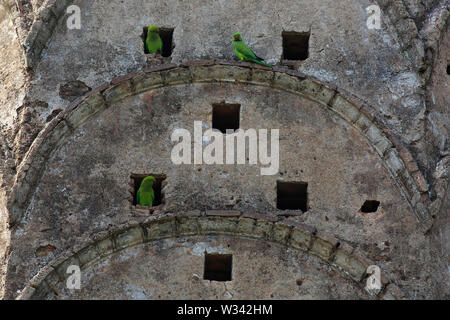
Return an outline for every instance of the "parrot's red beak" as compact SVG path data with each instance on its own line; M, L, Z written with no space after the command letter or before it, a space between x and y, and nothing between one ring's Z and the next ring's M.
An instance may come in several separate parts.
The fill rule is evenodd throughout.
M235 40L238 41L239 39L239 37L237 36L235 36Z
M160 30L155 31L159 34L160 32Z

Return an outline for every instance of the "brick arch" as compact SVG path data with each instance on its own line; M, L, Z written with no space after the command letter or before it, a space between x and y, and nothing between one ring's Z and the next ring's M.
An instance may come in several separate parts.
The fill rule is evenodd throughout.
M445 0L439 4L429 13L424 17L425 22L420 30L408 12L408 8L403 1L377 0L378 4L392 25L397 35L399 44L407 59L410 60L412 68L417 71L425 72L430 63L430 57L425 54L428 51L436 52L439 41L445 29L450 13L450 5L445 3ZM426 72L424 77L429 77L428 72ZM433 56L431 60L435 60Z
M58 21L66 12L67 7L74 1L72 0L48 0L40 10L31 28L31 29L24 42L26 66L33 69L39 62L41 53L50 39L58 23Z
M241 214L237 212L223 212L219 215L197 211L186 213L181 213L174 215L163 215L151 218L145 223L128 224L118 227L105 235L100 234L88 243L80 245L62 254L44 267L30 280L17 298L21 300L54 298L56 293L66 285L68 275L65 270L71 265L77 265L83 270L113 254L127 248L164 239L200 236L226 236L265 241L279 244L294 250L298 250L318 257L324 263L341 273L343 277L350 278L362 291L366 281L365 277L368 266L376 264L346 243L340 243L338 239L319 232L310 227L288 219L278 221L274 217L257 214ZM388 277L382 273L382 289L377 294L384 294L383 290L389 283Z
M416 70L423 68L425 56L423 43L419 38L419 31L413 19L411 18L403 1L395 1L377 0L378 4L391 23L397 35L399 44L408 60L410 60L412 68ZM413 57L412 61L409 57Z
M257 66L247 63L232 63L224 61L207 60L190 62L180 65L171 64L148 69L117 78L75 101L63 112L45 126L31 146L18 170L8 203L9 223L13 225L20 220L29 203L32 194L39 181L50 153L58 145L78 127L95 115L103 111L110 105L127 97L168 86L215 82L267 87L284 91L310 99L343 119L366 138L368 143L377 154L397 186L415 213L422 227L427 231L431 224L431 219L425 202L427 189L424 178L410 153L393 142L389 137L389 130L376 121L368 106L362 101L339 89L332 88L312 78L294 71L279 71Z

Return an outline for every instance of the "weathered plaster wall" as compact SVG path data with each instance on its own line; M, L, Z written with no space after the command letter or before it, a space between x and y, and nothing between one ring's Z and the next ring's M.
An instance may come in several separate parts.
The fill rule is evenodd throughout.
M383 20L385 28L378 31L368 30L366 26L367 15L365 9L371 2L339 1L290 1L242 6L239 1L215 2L185 2L109 1L74 1L80 6L82 14L82 30L67 30L64 19L60 19L52 40L44 50L42 58L36 70L34 91L29 95L34 99L43 99L49 103L49 110L43 113L44 118L53 110L67 104L57 94L60 85L71 80L81 80L92 88L114 77L140 68L146 59L142 49L141 35L143 26L156 22L160 25L175 28L174 35L175 46L172 61L177 62L201 58L217 58L234 59L229 35L238 29L257 53L272 63L279 62L282 53L281 30L311 31L310 58L300 66L300 71L349 90L368 100L391 127L394 133L407 143L419 140L423 133L423 114L425 109L421 79L414 72L397 42L395 30L387 17ZM300 20L298 12L303 12ZM257 24L247 24L253 20Z
M280 61L281 54L281 30L311 31L311 47L309 59L299 67L301 71L325 81L346 89L368 101L381 121L385 122L399 141L406 144L417 158L421 169L425 174L427 181L432 184L432 168L439 159L424 152L428 143L424 140L425 128L424 117L426 113L422 75L416 71L424 68L424 46L420 40L418 28L408 16L408 12L415 12L413 16L425 16L426 10L433 10L440 6L430 4L423 8L418 4L405 5L399 1L380 1L383 11L383 28L379 30L368 30L366 25L368 1L329 2L301 1L264 4L256 10L250 4L243 8L239 2L189 3L167 2L160 4L156 2L136 1L123 3L114 1L100 2L74 1L82 10L82 30L68 30L65 24L67 16L63 10L71 1L49 1L38 13L39 4L30 4L34 9L22 18L30 20L30 15L37 19L23 45L27 51L28 63L35 69L34 85L28 96L30 103L44 101L50 105L38 111L42 123L56 110L64 109L68 102L62 99L58 92L60 87L75 80L81 80L90 87L95 87L117 76L141 68L145 62L141 41L142 27L155 20L162 26L175 27L174 37L175 47L172 61L176 62L199 58L219 58L234 59L230 44L230 30L238 29L257 52L272 62ZM257 25L250 26L245 21L256 21ZM302 12L302 18L298 18L297 12ZM420 10L409 9L418 5ZM42 59L38 59L42 49ZM211 29L215 32L204 32Z
M450 64L450 24L447 24L447 30L442 36L436 57L434 61L433 70L428 86L428 93L427 97L429 109L427 120L429 141L429 153L439 154L442 159L435 164L434 179L435 183L432 194L434 200L432 210L436 217L436 221L434 225L430 239L432 256L435 263L435 269L434 276L436 287L436 295L449 299L450 291L448 278L449 252L450 223L449 170L450 159L449 146L449 135L450 77L447 73L447 68Z
M142 220L148 213L130 210L129 178L131 173L155 173L167 175L165 191L166 203L162 212L180 212L199 209L231 209L264 213L274 216L288 214L275 209L276 179L309 182L309 211L304 214L293 212L300 220L328 235L356 245L358 249L369 254L385 271L395 275L409 294L427 295L428 269L420 267L428 260L423 229L397 185L388 166L391 161L390 141L375 134L376 130L356 108L341 98L333 97L333 91L280 73L230 66L209 66L193 66L189 68L175 68L168 71L135 74L130 78L118 79L112 87L103 89L107 108L100 103L80 106L72 111L54 130L59 130L57 146L46 161L45 168L25 213L15 229L13 251L9 264L11 282L10 293L18 290L51 258L101 231L137 218ZM170 133L177 128L192 130L194 120L203 121L208 127L211 122L211 104L222 101L241 104L241 128L280 128L280 174L273 176L259 176L259 167L194 165L174 166L170 159L171 148ZM365 199L379 199L382 203L378 213L362 216L358 211ZM314 102L292 93L297 90L330 103L334 111L318 101ZM222 82L207 84L182 84L192 79L201 82L212 76ZM30 182L37 169L33 163L29 163L24 183ZM40 249L51 246L54 250L45 255L36 254ZM264 86L246 86L250 73L254 82ZM65 137L61 124L73 129ZM42 150L52 151L47 146L34 146L34 150ZM152 88L163 85L171 86L150 91L141 86ZM367 131L367 139L359 130ZM411 277L423 279L411 282ZM386 162L379 159L386 154ZM274 89L279 84L283 90Z
M123 214L126 177L131 170L151 170L156 166L136 147L144 125L152 124L152 139L164 144L157 149L159 156L167 150L169 123L184 124L198 117L208 119L209 91L214 90L224 101L236 99L247 105L248 117L241 119L249 125L267 124L292 128L293 135L284 137L284 147L292 151L308 137L308 143L302 144L303 158L311 162L305 167L291 151L281 169L280 178L310 178L312 209L300 219L326 232L337 233L388 269L409 298L442 297L449 291L443 284L448 276L446 191L448 184L448 78L443 68L448 50L448 36L442 36L448 21L448 3L444 1L378 1L383 11L383 29L370 31L366 27L366 8L372 1L284 1L243 4L237 1L150 2L144 1L72 1L80 6L82 14L82 30L67 30L65 8L71 1L29 1L1 1L9 10L10 20L1 14L2 32L1 64L0 111L1 136L0 195L1 225L6 225L7 214L16 225L13 236L14 242L8 249L9 230L3 229L0 250L12 252L11 258L2 262L3 269L9 261L10 280L8 297L13 297L50 258L101 230L128 220ZM289 94L274 94L272 90L209 85L161 89L158 94L145 94L109 108L95 121L76 129L77 136L71 136L68 144L55 140L67 127L51 120L61 111L73 107L69 102L85 92L114 78L143 68L148 63L142 49L141 28L154 22L162 26L175 27L172 61L177 63L200 58L234 60L229 36L237 29L257 53L275 64L281 58L281 30L311 31L310 57L297 68L304 73L361 98L391 141L380 140L377 131L355 132L351 125L328 113L306 100L290 98ZM204 194L212 184L220 185L220 179L211 180L210 171L202 169L194 173L203 180L193 178L193 171L177 172L175 181L191 182L180 191L168 184L167 195L171 200L166 209L180 210L183 198L195 208L229 207L243 210L270 211L274 202L273 182L262 182L252 175L260 171L255 168L236 174L233 183L253 177L253 187L246 190L227 182L234 192L217 192L209 198L191 197L183 193L194 184L198 194ZM50 137L50 145L61 142L48 164L45 146L39 150L45 158L32 152L23 159L39 132L51 132L56 125L63 129ZM381 214L363 218L354 214L366 196L383 197ZM81 176L107 191L113 185L111 200L102 193L101 201L95 201L79 180ZM431 233L431 253L422 232L429 229L428 210L435 219ZM154 115L158 122L134 114L137 105L142 116L164 105L163 111ZM365 139L372 134L376 152L381 147L382 162ZM75 196L63 187L69 181L76 184ZM136 150L131 154L116 154L116 147L123 151L131 146ZM167 158L161 157L156 167L169 171L164 165ZM61 87L73 89L73 95L61 95ZM128 121L133 118L142 126L133 130ZM45 168L42 182L36 172L41 165ZM293 113L284 100L305 113ZM76 146L78 152L63 154L69 146ZM426 224L419 225L413 214L426 219ZM88 227L97 213L104 218L93 221L94 229ZM253 100L253 89L265 98ZM73 224L79 238L67 230ZM55 222L61 229L48 230ZM385 154L392 144L398 149ZM22 251L21 242L31 245ZM353 230L366 231L365 237ZM221 176L230 174L225 167ZM383 168L390 158L390 168ZM429 254L438 262L434 266ZM143 161L140 168L132 165ZM93 160L101 163L93 168ZM46 219L36 217L38 212Z
M24 94L25 74L23 68L23 53L19 44L15 28L11 18L11 8L9 3L2 1L0 5L0 89L0 131L9 124L11 124L15 111L16 106L21 104ZM7 177L7 171L11 170L15 165L12 159L13 155L13 151L5 147L7 144L4 136L0 133L0 297L3 297L4 285L4 275L6 271L7 258L6 253L9 241L9 232L7 227L8 213L6 209L6 193L5 188L7 184L12 184L12 180Z

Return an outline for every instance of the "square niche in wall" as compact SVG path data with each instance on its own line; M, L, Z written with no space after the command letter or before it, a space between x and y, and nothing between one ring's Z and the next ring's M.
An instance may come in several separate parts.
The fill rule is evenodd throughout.
M232 254L209 254L205 253L204 270L204 279L214 281L221 281L223 282L232 280Z
M309 56L309 45L310 33L308 32L305 33L292 31L283 31L282 35L283 53L282 60L287 60L302 61L306 60Z
M239 129L240 123L240 110L241 106L242 105L238 104L217 103L212 105L212 128L220 131L225 134L227 129L235 130Z
M304 182L291 182L277 181L277 209L282 210L300 210L305 213L308 209L307 203L308 201L308 197L307 193L308 183Z
M156 177L153 184L153 188L155 196L152 207L156 207L165 204L165 199L164 194L162 191L163 186L163 182L166 178L166 175L162 174L132 174L130 179L132 179L130 183L131 187L130 191L132 191L132 205L135 206L137 205L137 200L136 198L138 189L140 188L142 182L145 177L151 176Z
M380 201L374 200L366 200L363 204L360 210L360 211L362 214L378 212L377 211L380 204Z
M159 34L163 43L162 56L163 57L170 57L172 54L173 48L175 47L173 41L173 36L174 28L168 28L163 27L159 28ZM147 39L148 26L143 28L143 37L142 35L143 41L145 55L149 53L146 48L145 43L146 37Z

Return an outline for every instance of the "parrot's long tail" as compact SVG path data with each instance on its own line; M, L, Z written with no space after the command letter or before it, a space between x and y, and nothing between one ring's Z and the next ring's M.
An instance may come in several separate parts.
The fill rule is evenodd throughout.
M271 69L273 66L262 61L256 60L257 59L253 60L253 62L266 66L270 67Z

